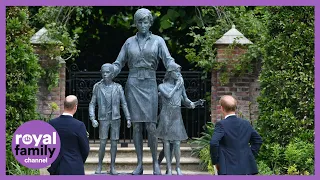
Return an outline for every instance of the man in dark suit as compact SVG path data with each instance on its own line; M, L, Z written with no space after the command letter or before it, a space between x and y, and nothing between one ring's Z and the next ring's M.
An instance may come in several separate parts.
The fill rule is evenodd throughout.
M85 175L84 164L88 156L90 147L89 146L89 141L87 136L87 132L84 123L72 117L77 110L78 101L76 96L70 95L65 98L64 107L64 113L57 118L50 120L49 122L56 130L59 135L61 144L60 152L56 160L52 163L50 168L48 168L50 175Z
M220 98L221 111L225 118L215 124L215 128L210 144L210 152L212 163L216 168L219 175L251 175L258 174L258 170L257 165L255 159L262 144L262 139L258 133L254 129L248 121L237 117L235 114L237 102L232 96L227 95Z

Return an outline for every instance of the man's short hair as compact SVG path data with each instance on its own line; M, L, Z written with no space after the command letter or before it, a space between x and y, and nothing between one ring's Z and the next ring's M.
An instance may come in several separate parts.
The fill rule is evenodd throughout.
M68 110L72 110L78 103L78 100L75 96L71 95L72 96L68 96L65 98L64 105L64 109Z
M229 95L225 95L227 96L222 96L220 100L220 105L224 108L225 112L229 112L236 111L237 105L237 100L233 97Z

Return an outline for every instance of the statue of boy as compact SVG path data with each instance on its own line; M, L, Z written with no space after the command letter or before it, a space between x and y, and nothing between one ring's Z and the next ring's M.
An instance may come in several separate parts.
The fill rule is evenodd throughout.
M192 102L192 101L188 99L184 85L182 76L180 72L180 66L175 63L171 63L168 67L163 83L159 85L160 94L162 107L161 108L159 124L156 131L156 136L163 141L164 147L164 153L166 160L167 167L166 170L166 174L172 175L171 161L172 159L170 147L171 141L173 145L173 149L176 161L176 170L178 175L182 175L180 167L180 141L188 139L188 136L186 132L181 113L181 104L184 104L188 108L194 109L198 105L203 105L204 100L201 99L196 102Z
M121 116L120 115L120 103L121 103L124 114L127 120L127 127L130 128L131 126L130 114L127 107L127 103L125 98L123 89L121 85L112 81L114 77L114 65L107 63L102 65L101 69L101 73L103 80L95 84L93 88L92 97L91 101L89 105L89 117L92 122L92 126L95 128L99 126L99 137L100 141L99 156L99 161L98 166L95 172L96 174L100 174L102 169L102 164L105 153L105 149L108 136L110 128L111 149L111 153L110 174L114 175L118 174L115 169L115 163L117 148L117 144L119 139L120 123ZM95 109L96 103L98 106L98 119L100 123L100 127L95 115Z

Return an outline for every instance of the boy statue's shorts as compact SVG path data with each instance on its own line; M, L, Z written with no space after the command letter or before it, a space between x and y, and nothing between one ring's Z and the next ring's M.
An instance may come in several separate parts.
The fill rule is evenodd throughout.
M102 139L107 139L108 137L109 131L110 129L110 139L113 140L119 140L120 124L121 120L119 119L115 120L99 120L99 138Z

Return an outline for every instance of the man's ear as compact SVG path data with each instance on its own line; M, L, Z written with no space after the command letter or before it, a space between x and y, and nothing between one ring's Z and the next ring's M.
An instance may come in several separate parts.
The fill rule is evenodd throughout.
M221 112L224 112L224 110L223 106L220 105Z
M74 115L77 111L77 105L75 105L74 110L73 108L74 111Z

